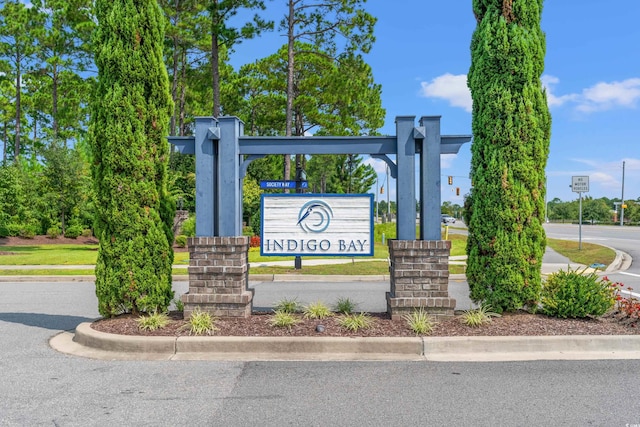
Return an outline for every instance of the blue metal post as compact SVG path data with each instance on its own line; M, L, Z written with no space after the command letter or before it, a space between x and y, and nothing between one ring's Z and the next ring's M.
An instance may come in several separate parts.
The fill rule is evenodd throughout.
M415 116L402 116L396 118L397 154L397 172L396 189L397 211L397 239L402 240L416 240L416 217L415 176L415 149L414 128Z
M239 138L241 133L242 123L238 117L219 117L220 135L218 158L218 171L217 176L218 182L217 219L217 237L242 236L242 182L240 178L240 169Z
M212 117L196 117L195 122L195 157L196 179L196 237L205 237L214 236L215 228L214 224L215 210L214 195L215 197L216 181L215 175L216 155L215 142L209 138L209 128L217 126L217 121Z
M420 120L420 126L424 128L425 133L425 137L422 141L420 161L420 198L421 202L420 215L420 240L441 240L441 193L440 189L441 183L441 143L440 122L441 116L423 116Z

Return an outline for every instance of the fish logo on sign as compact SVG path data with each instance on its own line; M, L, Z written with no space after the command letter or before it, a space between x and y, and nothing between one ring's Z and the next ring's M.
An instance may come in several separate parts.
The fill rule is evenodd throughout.
M333 212L331 208L326 202L319 200L313 200L304 204L301 208L298 215L298 221L296 225L300 226L304 231L309 232L320 233L326 230L330 223L331 219L333 216Z

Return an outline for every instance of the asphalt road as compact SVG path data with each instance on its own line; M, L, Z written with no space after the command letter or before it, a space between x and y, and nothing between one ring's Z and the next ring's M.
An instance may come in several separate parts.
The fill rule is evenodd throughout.
M103 426L122 425L151 426L280 426L285 425L336 426L438 426L459 425L487 426L506 425L620 426L640 424L640 401L634 398L640 361L512 362L504 363L368 362L199 362L193 361L147 362L90 360L57 353L48 346L49 337L98 316L93 283L16 283L0 282L0 364L2 375L0 383L0 426Z
M630 287L633 293L640 293L640 227L630 227L590 225L584 225L580 228L577 224L567 224L549 223L544 225L545 230L547 237L564 240L568 240L579 241L607 246L628 253L633 260L630 266L626 271L611 274L607 274L608 278L614 282L619 282L624 283L625 288ZM455 225L456 228L450 228L450 233L467 234L466 225L458 220Z
M625 252L630 255L633 260L630 267L626 271L607 275L612 281L624 283L626 287L631 287L635 293L640 293L640 227L601 226L583 225L581 232L578 225L574 224L545 224L545 230L548 236L554 238L566 240L572 240L598 244L608 246Z

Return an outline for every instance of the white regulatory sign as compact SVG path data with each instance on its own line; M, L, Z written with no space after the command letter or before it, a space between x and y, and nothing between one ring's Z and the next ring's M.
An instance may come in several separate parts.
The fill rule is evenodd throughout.
M572 176L572 191L580 193L585 192L589 192L589 176Z

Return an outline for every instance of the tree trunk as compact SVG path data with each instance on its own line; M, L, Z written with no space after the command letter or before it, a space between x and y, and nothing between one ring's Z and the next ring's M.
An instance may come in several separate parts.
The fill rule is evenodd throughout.
M212 11L212 22L211 45L211 56L212 78L213 106L213 117L218 118L221 112L220 103L220 92L219 69L219 49L217 29L218 29L218 18L217 10L218 0L213 0L213 4L215 5L215 11Z
M21 57L19 52L16 59L16 104L15 127L15 134L14 157L14 162L16 165L19 160L20 150L20 132L21 110L21 69L20 65Z
M294 0L289 0L288 3L289 10L288 15L288 31L287 35L288 43L288 54L287 77L287 91L286 114L286 125L285 136L289 137L292 136L293 107L294 63L294 44L295 40L294 33L294 15L295 11L294 4ZM290 155L284 155L284 178L285 180L290 178L291 161Z
M53 64L52 83L52 115L53 121L52 125L53 129L53 134L54 142L58 140L59 133L58 114L58 77L57 64ZM65 142L65 148L67 147L66 140Z

